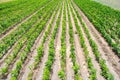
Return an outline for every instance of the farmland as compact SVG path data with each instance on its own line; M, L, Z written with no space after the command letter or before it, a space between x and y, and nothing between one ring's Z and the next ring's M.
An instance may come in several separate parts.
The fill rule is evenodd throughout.
M120 39L119 41L120 35L120 12L118 11L90 0L15 0L1 3L0 4L0 80L120 80Z

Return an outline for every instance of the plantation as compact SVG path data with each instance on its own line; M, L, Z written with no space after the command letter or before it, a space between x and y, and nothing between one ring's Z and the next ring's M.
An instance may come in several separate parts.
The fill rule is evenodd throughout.
M120 35L120 12L111 8L90 0L12 0L0 3L0 80L120 80L120 39L119 41Z

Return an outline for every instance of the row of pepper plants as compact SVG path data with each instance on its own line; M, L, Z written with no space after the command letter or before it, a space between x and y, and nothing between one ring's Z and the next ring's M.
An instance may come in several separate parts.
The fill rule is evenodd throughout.
M74 38L74 34L71 20L70 11L68 3L69 5L69 1L66 1L67 5L67 10L68 16L67 14L68 18L69 29L70 41L70 57L72 60L72 65L73 63L72 67L74 72L74 79L77 80L82 80L81 76L80 78L80 72L79 74L80 70L80 67L78 63L77 62L75 50L75 45L74 41L75 43Z
M44 25L46 22L44 22L47 21L52 13L51 8L52 8L53 11L54 8L52 8L52 2L51 5L50 5L51 7L50 8L48 8L48 10L46 8L45 11L42 12L46 12L46 10L51 13L49 15L46 13L45 15L43 15L43 18L41 22L37 24L34 27L30 29L30 32L27 33L28 34L32 32L32 34L31 35L29 35L30 37L28 39L27 42L26 41L25 48L27 48L27 45L29 45L28 48L30 48L30 42L31 42L31 47L33 44L31 41L33 41L33 40L31 40L31 37L33 37L35 35L34 33L36 32L36 30L38 30L38 27L41 27L39 28L41 32L43 28L44 29ZM6 62L6 65L1 70L2 75L4 73L5 74L7 72L7 69L13 59L14 60L15 57L14 57L14 55L8 58L7 61L9 61L9 64ZM20 55L19 56L24 56L25 54L20 54L25 51L24 50L22 52L19 52ZM43 20L45 16L46 17L45 21ZM28 36L28 35L25 35L25 36ZM15 53L15 54L18 54L18 53ZM37 33L36 35L38 35ZM28 51L29 52L30 50ZM27 54L27 51L26 51ZM12 57L12 60L11 60ZM47 8L47 7L46 7ZM48 15L48 16L47 15ZM33 35L34 34L34 35ZM32 36L33 35L33 36ZM36 37L37 37L37 36ZM24 39L24 38L23 38ZM30 40L29 39L30 39ZM34 40L35 41L35 40ZM27 55L26 55L27 56ZM7 67L6 67L7 66Z
M64 1L64 5L63 3L64 7L62 15L63 14L62 18L63 16L62 21L62 30L61 41L61 45L60 56L61 56L60 59L61 57L60 61L61 65L61 69L58 73L59 78L62 80L66 80L66 72L65 74L66 70L66 34L65 36L66 32L66 5Z
M50 22L47 30L46 30L41 43L39 47L37 49L37 54L34 58L34 61L32 65L30 65L30 70L31 70L28 75L27 80L32 80L32 75L33 77L34 70L38 68L38 66L42 60L42 58L44 54L44 46L45 48L44 44L48 39L51 35L52 33L52 29L51 31L52 27L55 27L51 25L53 24L55 18L58 11L59 6L58 5L60 4L58 4L54 14L53 15L51 22ZM57 1L57 3L58 3L58 2Z
M42 80L50 80L51 73L52 69L52 66L54 62L55 52L55 44L54 46L56 36L59 29L60 21L61 16L62 12L62 8L60 6L60 13L56 22L56 23L53 33L52 33L49 45L49 49L48 54L49 52L48 57L48 58L45 64L45 67L44 68Z
M88 67L90 75L89 79L92 80L96 80L97 79L96 74L96 70L93 65L92 59L89 55L89 52L84 38L83 33L80 27L82 26L79 26L77 19L77 17L75 13L73 11L71 6L71 8L72 12L75 24L77 31L78 35L79 33L79 38L81 46L83 49L84 54Z
M4 57L2 56L6 54L5 53L9 52L8 51L15 43L16 42L28 31L29 31L30 28L34 26L33 25L37 24L37 20L38 22L40 18L41 20L41 16L45 13L42 12L43 9L47 9L45 8L49 6L47 6L45 7L39 11L36 15L32 16L29 20L17 27L17 29L13 31L8 35L1 40L0 41L0 58Z
M82 20L81 16L80 16L78 11L74 8L78 18L80 21L82 25L82 27L84 30L86 34L89 41L90 45L92 48L92 50L96 58L96 59L100 65L101 69L101 75L104 76L105 79L110 80L114 80L114 77L110 72L107 65L106 64L105 60L101 57L101 53L100 53L97 45L93 39L92 39L89 31L85 24Z
M56 0L48 7L45 7L50 9L49 12L46 14L46 16L44 16L45 17L44 20L42 20L42 22L39 25L37 25L37 29L36 32L33 33L33 35L31 37L30 40L28 39L29 42L28 43L27 46L24 49L23 51L21 51L20 59L16 62L15 68L13 69L11 73L11 80L13 80L14 79L17 80L20 70L21 70L22 66L23 65L26 59L28 54L29 55L30 50L32 47L36 39L44 28L45 28L44 26L46 25L47 22L51 16L54 10L56 7L55 4L53 5L53 3L55 3L56 2ZM54 7L53 7L54 6ZM43 23L43 24L42 23Z
M28 40L26 40L30 38L30 36L35 32L38 26L45 23L44 22L41 22L44 19L44 17L46 17L47 13L46 14L43 14L42 19L41 20L39 20L39 23L35 25L35 27L30 28L30 30L28 32L24 34L23 37L18 41L18 44L14 47L13 51L11 53L13 54L11 54L5 59L5 65L0 69L1 75L5 75L8 72L8 68L11 63L14 61L22 47L23 48L23 46L27 44ZM51 7L47 9L45 9L43 10L44 13L47 11L47 12L50 12L51 9ZM51 3L50 6L53 4ZM39 14L38 15L39 16ZM52 14L52 13L51 13ZM49 18L48 18L49 19ZM40 22L41 22L41 23Z
M20 22L28 16L30 15L43 6L48 2L50 1L46 0L45 0L41 2L41 0L36 0L32 1L34 0L27 1L29 0L26 0L22 1L12 1L8 4L9 3L5 4L4 2L4 6L10 6L8 7L3 7L3 10L1 7L0 11L0 15L1 13L0 18L0 34L1 34L7 30L7 29L16 24ZM11 6L10 4L12 3L16 5ZM15 3L16 2L18 3Z
M93 2L95 1L87 0L75 0L75 2L78 6L85 14L94 25L95 27L102 35L106 40L110 46L111 46L113 50L116 54L116 56L117 54L119 58L120 56L120 45L117 43L120 43L120 39L119 41L120 35L120 12L111 8L106 6L99 3Z

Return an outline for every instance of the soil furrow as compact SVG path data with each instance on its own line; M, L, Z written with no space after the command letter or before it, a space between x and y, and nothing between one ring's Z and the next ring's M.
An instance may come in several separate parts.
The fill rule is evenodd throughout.
M38 38L36 40L32 48L31 49L31 53L29 54L28 53L27 58L23 66L27 64L27 62L31 59L32 55L33 54L31 54L36 48L36 44L37 46L38 42L42 42L38 40L40 39L41 40L40 38L42 38L44 31L42 31ZM15 59L13 64L10 66L12 66L9 71L10 71L15 68L16 65L15 65L20 58L19 59L19 54L16 59ZM8 80L10 79L11 74L9 72L8 76ZM19 52L23 51L24 47L23 49ZM21 73L21 72L20 71L20 73ZM22 72L22 74L23 74L23 73Z
M79 43L79 37L77 33L76 35L76 30L75 25L72 14L71 15L71 11L70 10L70 15L73 28L74 36L75 46L75 50L78 61L80 68L81 77L85 80L88 80L89 78L89 73L87 68L87 64L86 64L84 55L81 47Z
M56 24L57 19L60 12L58 11L53 24L52 23L52 27L51 32L50 32L46 42L45 41L44 48L44 55L40 64L39 65L38 70L37 68L34 72L33 79L36 80L42 80L43 71L45 66L45 62L47 61L48 56L49 46L48 46L50 41L51 35L51 34L53 31Z
M23 49L27 46L24 45L19 52L17 56L14 60L14 62L13 60L9 66L8 65L8 70L4 77L3 76L3 80L5 78L6 80L7 77L5 76L8 76L13 67L13 66L15 63L19 58L20 52L24 50ZM2 64L1 64L0 68L2 68L6 66L6 64L4 63Z
M83 33L86 45L87 45L89 53L90 58L91 57L93 64L97 71L96 73L97 77L97 80L106 80L99 74L101 74L101 70L99 64L96 60L94 53L92 52L92 48L91 48L88 40L85 33L83 31L85 30L81 29Z
M8 72L6 76L7 76L6 79L6 80L10 80L10 74L11 76L10 71L13 71L11 70L15 68L15 65L19 59L19 57L18 55L14 61L13 61L9 67ZM22 51L23 51L26 46L22 47L22 48L18 54Z
M5 60L11 53L15 47L18 43L17 41L12 47L13 48L10 48L6 54L1 58L3 59L0 59L0 67L1 65L2 64L3 64Z
M19 80L26 80L28 76L29 71L30 73L30 68L29 68L31 64L32 66L33 61L34 63L34 58L37 54L37 49L40 45L43 39L44 34L48 27L53 17L53 14L47 23L46 26L46 27L41 35L40 34L36 41L32 49L31 56L26 60L24 66L23 64L23 68L22 68L19 76ZM55 14L55 13L56 12L52 13ZM35 47L35 48L34 49L34 47Z
M76 16L77 22L78 20L78 25L79 25L81 29L85 40L85 45L86 43L89 53L90 58L91 57L93 64L97 71L96 73L97 77L97 80L106 80L99 74L101 74L101 70L99 64L96 60L93 52L92 53L92 49L86 35L84 31L81 27L82 26L73 8L73 5L72 7L73 11Z
M67 46L66 51L66 74L67 80L74 80L74 72L72 68L72 64L73 66L72 61L70 57L70 43L69 39L70 39L69 33L69 29L68 16L68 12L66 8L66 48Z
M61 38L60 40L62 31L62 25L63 13L63 9L64 7L62 5L62 14L60 19L60 23L57 35L55 41L54 45L55 43L55 60L52 67L53 70L52 71L51 80L60 80L58 76L58 72L59 72L61 68L60 64L61 66L60 61L60 56L61 42Z
M34 44L32 48L31 47L31 51L29 55L28 53L27 59L26 58L25 62L23 66L27 64L25 63L29 61L26 60L29 59L30 59L32 55L31 52L33 52L36 48L37 43L38 45L39 38L38 40L39 37L36 38L38 39L36 39ZM42 37L46 29L46 27L42 30L42 31L39 36L41 36L40 39ZM11 66L13 66L12 69L16 68L15 67L15 65L19 59L19 57L14 64ZM8 79L9 80L11 76L11 75L9 72ZM47 21L46 25L49 23ZM49 20L48 19L48 21L49 21Z
M44 32L44 30L39 36L35 42L34 46L32 48L31 52L29 56L23 65L23 66L20 72L19 79L20 80L26 80L27 78L28 72L30 71L29 66L30 65L34 62L34 58L37 53L37 50L36 50L40 44L42 40Z

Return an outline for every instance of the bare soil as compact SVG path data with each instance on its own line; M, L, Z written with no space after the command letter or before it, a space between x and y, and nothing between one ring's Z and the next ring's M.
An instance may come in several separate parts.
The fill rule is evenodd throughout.
M4 2L14 1L12 0L0 0L0 3L6 3Z

